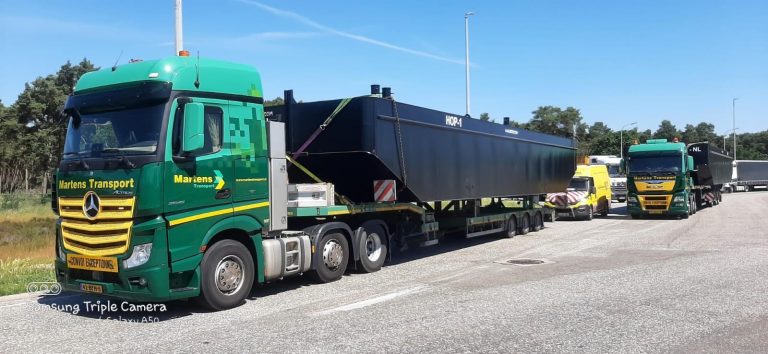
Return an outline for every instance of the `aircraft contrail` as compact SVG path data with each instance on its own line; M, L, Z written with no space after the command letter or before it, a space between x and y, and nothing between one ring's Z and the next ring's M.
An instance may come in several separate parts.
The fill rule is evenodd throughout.
M346 32L326 26L306 17L294 12L280 9L251 0L239 0L240 2L258 7L275 15L293 20L327 33L374 45L419 56L433 59L445 62L464 65L464 61L437 55L426 52L399 46L364 36Z

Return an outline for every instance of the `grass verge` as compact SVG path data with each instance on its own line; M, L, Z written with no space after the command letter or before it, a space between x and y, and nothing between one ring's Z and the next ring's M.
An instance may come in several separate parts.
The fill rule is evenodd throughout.
M31 282L40 282L55 281L53 265L55 254L55 215L51 212L49 204L42 198L35 196L4 195L0 201L0 296L19 293L27 291L27 285Z

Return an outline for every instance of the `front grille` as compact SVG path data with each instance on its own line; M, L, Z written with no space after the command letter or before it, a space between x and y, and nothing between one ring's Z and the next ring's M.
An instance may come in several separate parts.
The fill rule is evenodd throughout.
M59 198L60 215L62 219L61 228L63 244L66 249L80 254L94 256L105 256L123 254L129 248L135 197L125 198L106 197L100 199L100 209L98 214L91 220L86 217L83 211L84 198Z
M643 206L644 210L668 210L672 196L670 195L653 195L643 196L639 196L641 205Z

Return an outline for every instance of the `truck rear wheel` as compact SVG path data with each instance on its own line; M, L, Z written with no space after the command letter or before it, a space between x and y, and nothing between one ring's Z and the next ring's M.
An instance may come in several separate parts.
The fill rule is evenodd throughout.
M507 227L506 232L505 234L507 238L512 238L517 235L517 223L515 219L516 219L514 215L512 215L507 222Z
M367 273L379 271L386 258L387 252L386 235L382 227L377 224L366 229L361 240L358 248L358 252L360 256L360 260L358 262L358 268Z
M543 227L543 219L542 214L537 212L534 216L532 227L532 231L536 232L541 230Z
M201 274L200 295L197 299L198 303L212 310L222 310L234 307L242 303L251 290L254 281L255 269L252 255L242 243L227 239L215 243L207 250L201 263Z
M308 273L316 281L322 283L332 282L340 279L346 270L349 254L349 247L346 239L341 233L328 233L323 236L317 244L316 251L313 255L313 264L317 267Z
M530 226L531 224L530 218L529 214L524 214L521 221L520 226L518 230L518 234L523 235L524 235L528 234L531 228Z

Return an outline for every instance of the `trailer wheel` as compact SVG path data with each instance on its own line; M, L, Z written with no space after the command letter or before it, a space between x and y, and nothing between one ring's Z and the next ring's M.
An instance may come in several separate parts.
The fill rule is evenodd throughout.
M543 227L543 219L541 213L537 212L534 216L533 224L532 227L532 231L536 232L541 230Z
M379 271L386 258L387 252L386 235L382 227L378 225L374 225L364 231L364 233L358 248L360 259L358 262L358 268L367 273Z
M316 281L322 283L332 282L340 279L346 270L349 254L349 247L346 239L341 233L328 233L321 238L317 245L316 251L313 255L313 263L317 268L309 272L310 276Z
M507 238L512 238L517 235L517 224L516 219L514 215L511 215L513 216L509 218L507 222L507 226L505 234Z
M198 303L212 310L222 310L234 307L242 303L251 290L254 281L255 269L252 255L242 243L228 239L214 243L205 253L200 266L201 271L200 296L196 299Z
M530 230L531 229L530 224L530 219L529 214L524 214L522 218L522 220L521 225L519 229L518 234L522 235L526 235Z

